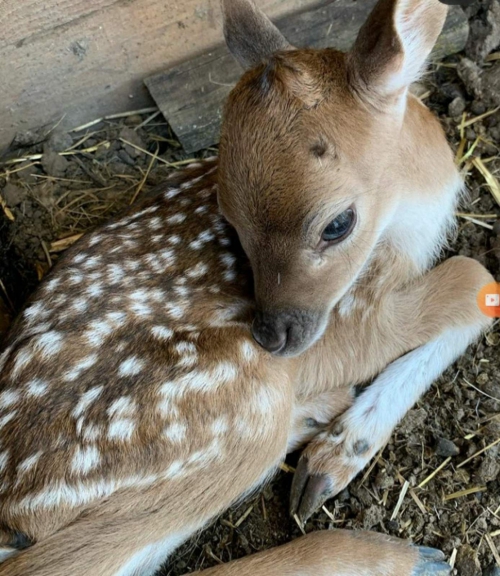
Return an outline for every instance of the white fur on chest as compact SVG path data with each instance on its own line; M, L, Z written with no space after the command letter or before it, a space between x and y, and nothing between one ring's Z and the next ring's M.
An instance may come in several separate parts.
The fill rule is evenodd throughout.
M439 255L455 225L454 213L463 188L463 182L458 173L443 191L433 194L408 194L401 200L387 229L384 236L394 247L397 251L408 257L420 272L428 269Z

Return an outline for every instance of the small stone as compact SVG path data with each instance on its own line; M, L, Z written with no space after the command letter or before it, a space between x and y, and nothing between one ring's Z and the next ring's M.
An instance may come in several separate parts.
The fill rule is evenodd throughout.
M456 444L449 440L444 438L439 438L436 447L435 451L438 456L446 457L450 457L458 455L460 453L460 449L456 445Z
M136 147L144 148L144 144L139 136L137 132L128 127L124 127L120 132L120 138L134 145L134 147L126 143L122 142L122 146L128 155L133 159L138 157L142 153Z
M43 155L41 162L42 166L48 176L49 175L55 177L64 177L66 173L68 166L68 161L64 157L53 151L49 151Z
M141 124L143 120L142 116L136 114L126 118L124 122L127 126L131 126L133 127L137 126Z
M487 384L485 383L489 382L489 377L487 373L483 372L477 376L476 381L477 384L482 385Z
M26 190L13 184L9 182L4 188L2 192L2 196L9 207L14 207L19 205L23 201L26 196Z
M383 491L393 487L396 482L392 476L388 475L387 471L383 468L377 475L375 479L375 484L379 490Z
M471 105L470 109L472 114L476 115L480 115L486 112L487 108L485 104L482 101L478 100L474 100Z
M465 110L466 106L465 100L462 97L458 96L448 105L448 112L451 117L457 117L462 115Z
M44 152L54 151L55 152L61 152L65 151L73 145L73 139L69 133L60 131L56 131L51 133L48 139L44 145Z
M477 136L476 132L473 128L469 127L467 127L465 131L465 135L466 139L470 142L474 142L476 140Z

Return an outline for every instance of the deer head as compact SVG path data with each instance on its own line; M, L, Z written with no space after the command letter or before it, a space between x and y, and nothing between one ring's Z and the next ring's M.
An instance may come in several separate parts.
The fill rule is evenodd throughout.
M437 0L380 0L359 34L352 51L347 55L332 49L295 49L251 0L222 0L225 38L232 53L247 71L230 95L225 110L221 135L219 169L219 203L222 213L235 228L253 269L257 309L253 330L255 339L270 352L285 356L297 355L312 345L323 335L332 309L361 276L375 249L394 222L405 181L404 145L399 135L417 131L415 115L430 113L419 102L409 115L409 86L417 78L443 26L447 8ZM425 146L421 133L415 137Z

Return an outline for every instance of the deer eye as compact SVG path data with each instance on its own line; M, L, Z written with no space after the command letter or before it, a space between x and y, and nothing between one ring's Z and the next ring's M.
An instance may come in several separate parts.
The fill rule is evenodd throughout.
M330 244L337 243L343 240L348 236L349 236L353 229L356 221L356 213L353 207L350 207L329 223L322 233L322 243Z

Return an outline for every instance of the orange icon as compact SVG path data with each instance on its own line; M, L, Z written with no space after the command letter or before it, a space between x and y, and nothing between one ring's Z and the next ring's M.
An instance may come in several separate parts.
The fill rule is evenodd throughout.
M480 291L477 298L478 305L483 314L493 318L500 318L500 283L493 282L483 287Z

